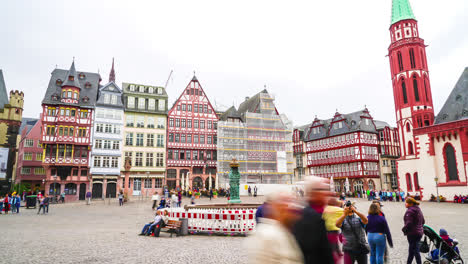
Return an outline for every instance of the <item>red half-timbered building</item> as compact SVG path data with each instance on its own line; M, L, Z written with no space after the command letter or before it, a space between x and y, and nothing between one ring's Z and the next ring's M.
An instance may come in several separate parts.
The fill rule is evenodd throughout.
M218 117L215 111L203 89L195 75L176 101L168 113L167 152L167 170L166 181L170 190L177 187L186 188L195 187L204 188L202 187L210 188L209 179L211 175L211 186L215 187L216 167L217 153L216 149L217 139L217 127Z
M304 133L305 151L307 154L307 165L310 175L329 178L333 177L336 191L344 191L345 182L348 178L350 190L353 191L361 192L367 189L374 189L379 181L379 160L377 131L372 117L366 108L364 110L347 114L335 113L333 118L326 120L315 119L309 127Z
M43 150L43 159L42 164L46 172L45 190L49 195L65 192L67 200L85 199L85 195L89 187L90 180L89 167L89 161L91 146L91 136L95 103L101 79L100 74L84 72L76 72L74 61L69 70L55 69L52 73L48 87L42 102L42 131L41 142Z

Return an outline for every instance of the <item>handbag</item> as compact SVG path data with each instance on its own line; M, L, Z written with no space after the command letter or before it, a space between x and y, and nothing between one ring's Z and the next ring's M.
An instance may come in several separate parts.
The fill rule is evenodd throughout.
M420 252L423 253L428 253L429 251L429 246L427 242L427 236L426 238L425 236L424 241L419 241Z
M358 247L357 253L360 255L366 255L370 253L370 249L368 245L369 244L362 244L360 238L355 231L355 230L352 225L348 220L346 217L345 222L346 220L349 226L350 226L353 233L355 237L359 244L359 249Z

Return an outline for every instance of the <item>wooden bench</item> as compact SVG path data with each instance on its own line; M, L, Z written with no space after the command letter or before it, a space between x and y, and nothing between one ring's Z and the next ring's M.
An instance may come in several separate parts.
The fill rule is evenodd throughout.
M178 236L180 232L180 230L182 223L181 221L173 220L169 220L165 227L161 228L161 231L166 231L170 233L171 233L171 238L174 232L175 234L176 232L176 236ZM162 230L165 229L167 230Z

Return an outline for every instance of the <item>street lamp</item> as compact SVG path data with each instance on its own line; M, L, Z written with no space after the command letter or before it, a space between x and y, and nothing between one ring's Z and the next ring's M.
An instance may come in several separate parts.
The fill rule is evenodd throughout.
M440 201L438 190L438 180L439 180L437 176L434 178L434 180L436 184L436 187L437 199L438 204Z
M148 182L150 172L148 170L146 173L146 178L144 186L145 186L145 190L146 194L145 193L145 198L147 201L147 195L148 189L146 185L147 180Z

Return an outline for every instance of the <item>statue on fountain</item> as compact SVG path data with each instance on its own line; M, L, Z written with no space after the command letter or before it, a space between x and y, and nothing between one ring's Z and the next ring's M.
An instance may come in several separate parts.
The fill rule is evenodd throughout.
M229 176L230 196L229 202L230 204L235 203L241 203L241 201L239 195L240 174L239 171L239 162L234 158L230 164L231 169L230 170Z

